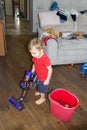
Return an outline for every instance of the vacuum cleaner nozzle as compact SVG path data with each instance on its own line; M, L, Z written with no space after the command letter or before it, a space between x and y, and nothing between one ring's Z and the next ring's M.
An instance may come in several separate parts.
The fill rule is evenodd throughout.
M14 106L15 106L15 108L19 110L19 111L23 109L24 107L24 105L20 102L18 102L16 98L12 96L8 98L9 102Z

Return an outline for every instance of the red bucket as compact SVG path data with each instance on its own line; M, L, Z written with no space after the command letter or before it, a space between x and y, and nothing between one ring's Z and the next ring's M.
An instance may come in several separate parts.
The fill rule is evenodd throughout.
M68 91L64 89L55 89L57 90L53 90L49 95L50 104L50 108L52 115L53 115L61 120L65 122L67 122L71 120L73 116L75 111L79 104L79 101L77 97Z

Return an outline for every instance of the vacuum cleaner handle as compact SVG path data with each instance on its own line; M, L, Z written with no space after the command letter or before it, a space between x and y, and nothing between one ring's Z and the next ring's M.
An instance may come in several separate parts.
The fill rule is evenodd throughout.
M24 99L30 87L30 83L26 82L25 88L23 90L21 95L17 100L17 102L22 102Z
M32 72L28 71L26 71L25 78L26 81L30 80L28 79L34 74Z

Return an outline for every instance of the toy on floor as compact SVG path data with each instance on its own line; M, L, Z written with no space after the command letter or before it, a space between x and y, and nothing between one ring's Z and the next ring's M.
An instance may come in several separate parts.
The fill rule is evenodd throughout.
M68 69L72 69L73 68L73 64L71 64L67 66Z
M83 78L86 74L87 76L87 63L85 63L81 65L81 72Z
M24 99L27 93L30 88L35 86L36 85L37 77L35 73L33 74L32 72L28 71L27 72L26 70L25 75L22 81L20 82L20 86L23 90L23 91L20 97L17 99L13 96L10 96L8 99L9 101L16 109L21 110L24 108L24 104L23 106L22 102Z

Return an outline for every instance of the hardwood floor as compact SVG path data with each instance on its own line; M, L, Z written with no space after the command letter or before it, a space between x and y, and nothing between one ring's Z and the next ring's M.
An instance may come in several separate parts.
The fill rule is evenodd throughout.
M30 54L28 52L28 48L27 50L28 43L32 36L27 33L23 32L17 35L15 29L13 34L10 32L10 28L8 26L9 32L7 29L6 39L7 51L7 55L4 57L0 57L0 108L0 130L87 130L87 77L86 75L83 79L81 76L80 72L80 68L81 64L77 65L74 65L72 69L68 69L66 65L62 66L53 66L53 74L52 79L50 85L49 92L53 89L59 88L63 88L68 90L77 96L79 100L79 106L75 112L75 113L71 121L66 123L66 122L61 121L57 118L52 115L50 111L49 99L47 98L46 102L42 104L39 106L35 104L35 101L40 97L36 97L34 96L35 90L35 88L31 88L25 98L24 103L25 107L26 108L21 111L20 112L13 107L8 101L8 97L10 96L14 96L17 98L19 97L22 91L22 90L19 86L19 82L20 82L24 74L25 70L30 70L32 65L31 58Z

